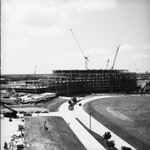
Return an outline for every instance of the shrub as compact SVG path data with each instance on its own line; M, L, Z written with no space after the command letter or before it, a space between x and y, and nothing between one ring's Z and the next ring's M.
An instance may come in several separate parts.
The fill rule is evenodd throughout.
M133 150L131 148L124 146L123 147L122 145L121 150Z
M105 132L105 134L103 136L104 139L107 140L111 138L111 133L109 132Z
M19 131L23 131L24 130L24 126L22 125L18 125L18 129Z
M8 149L8 145L5 141L4 145L4 149Z
M72 103L70 99L68 102L68 104L71 104Z
M113 149L115 147L115 143L112 139L111 141L107 141L106 145L109 149Z
M75 97L72 98L72 99L75 104L77 102L77 98Z

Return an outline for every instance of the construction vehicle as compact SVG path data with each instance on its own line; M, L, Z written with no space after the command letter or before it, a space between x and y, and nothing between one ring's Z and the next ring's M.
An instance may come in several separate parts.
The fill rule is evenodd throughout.
M141 87L140 92L141 94L150 93L150 80L148 83L147 81L143 87Z
M1 102L0 101L0 105L10 110L12 112L7 112L3 114L5 116L3 117L15 118L19 118L17 115L18 111L15 110L7 106L5 105L7 104L5 104Z
M113 70L115 65L116 60L119 49L121 45L121 43L117 48L115 55L114 61L111 69Z
M70 30L77 44L83 55L85 60L85 70L89 69L88 68L88 60L89 62L88 56L85 56L85 55L79 44L79 41L78 43L77 39L74 34L71 28L70 29Z

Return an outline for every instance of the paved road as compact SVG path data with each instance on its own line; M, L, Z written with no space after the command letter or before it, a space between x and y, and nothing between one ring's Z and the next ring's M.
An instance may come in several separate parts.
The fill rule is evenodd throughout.
M129 144L123 140L118 136L111 131L96 120L92 117L91 118L91 130L102 136L103 136L105 132L109 131L111 134L112 135L111 140L114 140L115 142L115 147L120 150L121 150L121 147L124 146L132 148L132 150L137 150ZM90 128L90 118L89 114L86 113L83 109L83 107L76 105L74 109L74 114L75 112L76 118L77 118L88 128ZM103 98L107 98L110 96L95 96L97 97L88 98L82 101L82 105L87 102L97 99Z
M59 112L43 113L35 114L37 113L32 114L33 117L40 116L58 116L63 117L66 122L70 127L75 134L79 139L83 145L84 145L87 150L105 150L105 148L90 134L87 131L76 119L76 115L75 115L74 111L72 111L68 110L68 103L64 103L66 104L63 104L60 108Z
M65 103L60 106L59 112L43 113L37 114L33 114L33 116L58 116L63 117L72 130L83 144L87 149L88 150L105 150L105 148L98 142L89 133L77 120L76 118L77 118L88 128L90 128L90 124L89 120L90 116L83 110L83 107L82 107L84 103L98 99L103 98L107 98L111 96L94 96L90 97L87 97L85 98L81 101L82 105L82 106L77 105L76 104L73 111L68 110L68 103ZM104 133L108 131L111 132L112 138L110 139L115 141L115 145L118 150L122 150L121 149L122 146L126 146L132 148L132 150L137 150L115 134L100 123L92 117L91 118L91 130L102 136L104 135Z

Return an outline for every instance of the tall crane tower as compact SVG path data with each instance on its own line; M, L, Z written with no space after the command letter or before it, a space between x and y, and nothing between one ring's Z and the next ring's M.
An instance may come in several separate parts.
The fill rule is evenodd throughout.
M107 61L106 70L108 69L109 62L109 58Z
M111 69L113 70L116 60L119 49L121 45L121 43L117 48L115 55L114 61Z
M34 73L34 80L35 78L37 66L37 60L36 63Z
M84 56L85 62L85 70L89 69L88 68L88 60L89 62L88 56L85 56L85 55L79 44L79 43L76 38L71 28L70 29L70 30L78 46L81 51L83 56Z

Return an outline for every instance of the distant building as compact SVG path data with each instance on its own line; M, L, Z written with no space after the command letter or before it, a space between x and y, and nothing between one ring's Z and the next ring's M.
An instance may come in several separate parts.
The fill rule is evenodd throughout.
M9 82L4 78L0 78L0 84L7 84Z
M150 80L150 73L146 72L147 73L137 73L137 79L142 80Z
M25 85L14 86L13 89L17 92L34 93L38 94L48 92L50 92L58 94L58 95L71 96L79 94L101 93L120 92L125 92L131 90L132 90L137 87L137 77L136 73L129 72L128 70L104 70L100 69L102 70L54 70L52 74L45 80L29 80L25 81ZM26 102L30 99L25 99Z
M53 78L52 76L49 86L49 90L51 91L60 93L62 95L68 95L68 96L77 94L88 93L93 93L112 92L125 92L126 90L133 89L137 86L136 73L131 73L126 70L54 70L53 73Z
M148 72L144 73L137 73L137 84L142 87L143 87L147 84L145 83L149 83L150 81L150 73Z

